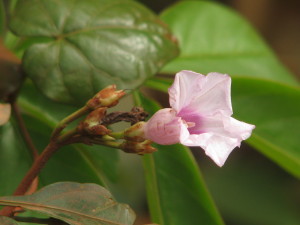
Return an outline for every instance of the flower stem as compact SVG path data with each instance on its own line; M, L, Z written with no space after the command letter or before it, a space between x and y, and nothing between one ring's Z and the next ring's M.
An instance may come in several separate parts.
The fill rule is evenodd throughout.
M23 195L28 189L33 181L37 176L50 158L61 146L58 144L51 142L50 142L44 150L41 155L39 155L32 165L31 169L30 169L22 180L14 193L14 195ZM14 212L14 207L5 207L0 211L0 215L5 216L12 216Z
M134 91L132 92L134 100L134 101L137 106L141 106L142 104L140 96L138 92L139 91Z
M124 131L122 132L123 131L119 132L115 132L109 133L109 136L114 137L112 138L120 139L124 138Z
M76 134L77 134L77 128L73 128L75 129L72 129L59 136L57 139L57 143L63 143L65 141L69 139Z
M24 195L45 165L49 160L54 153L77 133L77 128L73 129L61 135L61 131L70 123L92 110L87 106L85 106L68 116L58 123L51 136L49 143L39 156L35 148L24 123L21 116L19 109L15 103L13 105L17 120L19 124L26 143L30 148L34 157L34 162L30 169L22 180L13 195ZM0 215L5 216L13 216L15 207L5 207L0 211Z
M81 108L65 118L61 121L59 123L54 130L51 136L51 140L56 140L63 129L70 123L87 113L92 110L87 106L85 104L85 106Z
M119 148L121 147L121 143L120 143L113 141L100 141L94 140L92 141L95 145L96 144L102 145L114 148Z

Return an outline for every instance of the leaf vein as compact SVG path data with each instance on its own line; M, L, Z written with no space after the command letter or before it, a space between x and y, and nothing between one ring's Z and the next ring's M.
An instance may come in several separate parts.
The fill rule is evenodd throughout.
M94 216L82 213L75 211L69 210L67 209L54 206L38 204L36 203L29 203L20 201L4 200L0 200L0 203L4 204L2 205L6 205L8 204L14 206L18 206L26 208L31 210L38 209L35 211L41 211L41 209L46 209L63 212L72 214L78 216L82 217L96 221L106 222L107 223L115 225L126 225L114 221L108 220L104 218ZM57 218L69 219L62 216L57 215ZM47 213L47 212L48 211L44 212Z

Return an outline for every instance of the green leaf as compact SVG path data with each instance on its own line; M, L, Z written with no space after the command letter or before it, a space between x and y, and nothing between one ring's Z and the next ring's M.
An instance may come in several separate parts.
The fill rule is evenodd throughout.
M0 216L0 224L3 225L18 225L18 223L14 220L8 217L2 216Z
M299 138L300 116L300 88L286 85L276 82L261 79L240 77L233 77L232 88L232 100L234 113L234 117L240 120L256 125L251 137L247 142L295 176L300 178L300 163ZM166 92L172 83L171 80L154 78L146 82L147 86L158 90Z
M164 67L163 72L168 73L175 73L181 70L191 70L205 74L211 72L219 72L234 75L240 75L266 78L292 84L297 83L295 78L281 65L272 52L255 31L241 16L229 9L223 6L213 2L203 1L185 1L177 4L163 12L161 16L162 20L167 23L178 40L181 50L180 56Z
M29 168L31 164L31 159L22 140L21 135L15 127L15 123L10 122L0 127L0 178L1 182L0 191L0 196L7 195L11 195L25 174L25 173Z
M300 157L299 138L300 116L300 88L290 86L270 81L251 78L233 78L232 95L234 114L236 118L257 125L252 136L248 141L251 145L255 147L268 157L276 162L289 172L298 177L300 177Z
M45 187L33 194L28 196L18 196L0 197L0 205L19 206L25 209L39 212L61 220L73 225L83 224L96 225L110 225L114 224L119 225L132 225L135 219L135 214L127 205L118 203L113 200L111 195L107 190L100 186L95 184L82 184L71 182L60 182Z
M146 155L143 158L146 180L148 199L151 214L153 222L163 225L201 224L212 225L223 224L222 220L207 190L197 165L189 149L181 145L164 146L156 145L158 151L152 154ZM160 108L155 102L140 95L141 100L141 104L148 112L153 113Z
M148 77L152 76L168 61L176 56L178 52L177 46L169 31L156 15L135 1L127 0L87 0L83 1L69 0L62 1L50 0L29 0L18 2L12 16L10 26L12 31L20 36L33 37L44 37L43 43L37 43L30 46L24 56L23 66L25 71L43 93L53 100L66 103L81 104L101 89L110 84L117 84L119 88L133 89L142 84Z
M300 221L299 206L299 201L295 197L299 191L295 186L300 183L297 179L288 175L273 163L268 161L249 149L245 148L246 151L241 152L230 157L230 162L220 169L216 167L211 167L209 160L201 160L201 167L205 176L208 185L224 218L229 224L250 225L284 225L298 225Z

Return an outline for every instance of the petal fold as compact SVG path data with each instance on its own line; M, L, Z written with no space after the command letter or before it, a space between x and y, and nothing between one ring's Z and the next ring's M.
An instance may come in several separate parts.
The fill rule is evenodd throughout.
M201 86L201 89L199 89L193 93L194 96L189 103L185 108L198 114L202 116L211 116L217 113L221 113L228 116L232 116L231 92L231 79L228 75L224 74L216 73L209 73L205 78Z
M186 139L181 141L182 144L189 146L199 146L204 149L205 153L214 160L217 165L222 166L233 149L240 146L242 140L246 139L251 136L252 131L255 127L254 125L248 124L237 120L231 117L226 116L221 114L219 114L214 117L203 117L201 120L201 125L198 134L194 129L194 134L192 134Z
M175 79L173 84L169 89L169 98L170 106L178 112L179 112L190 103L200 90L201 89L201 85L204 81L205 80L205 76L201 74L190 71L180 71L180 72L176 74Z

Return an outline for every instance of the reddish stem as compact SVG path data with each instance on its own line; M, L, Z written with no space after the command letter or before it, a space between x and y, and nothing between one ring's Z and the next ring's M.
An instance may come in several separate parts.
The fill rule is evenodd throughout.
M14 193L14 195L24 195L30 186L34 179L35 179L47 162L51 157L59 148L61 145L56 143L50 142L43 152L37 158L34 162L31 168L20 183L18 187ZM14 210L15 207L5 207L0 211L0 215L5 216L13 216Z

